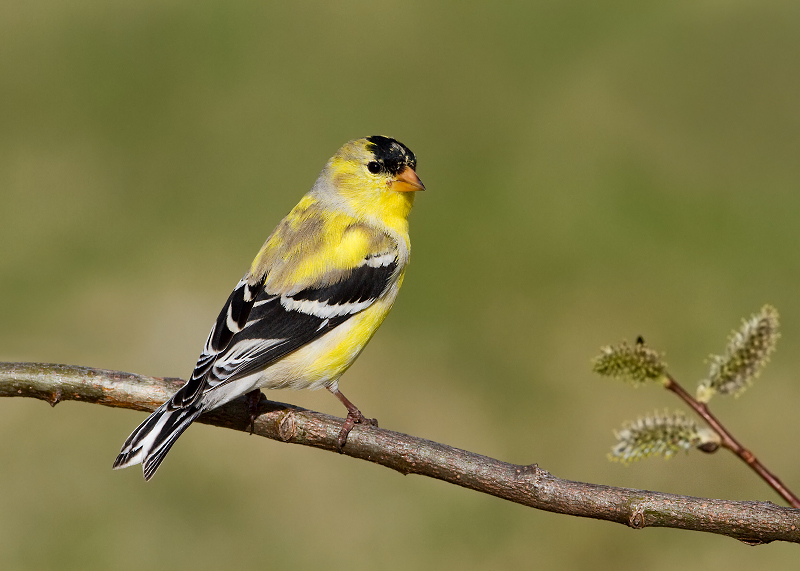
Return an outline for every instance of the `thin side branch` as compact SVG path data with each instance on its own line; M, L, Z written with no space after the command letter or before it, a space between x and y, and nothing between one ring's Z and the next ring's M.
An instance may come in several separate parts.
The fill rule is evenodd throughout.
M635 529L650 527L667 527L721 534L755 545L776 541L800 543L800 509L777 506L769 502L734 501L698 498L570 481L558 478L535 465L514 465L438 443L379 428L356 425L342 453L391 468L403 474L417 474L431 477L541 510L620 523ZM51 404L71 400L146 411L154 410L184 383L181 379L148 377L127 373L72 366L29 363L0 363L0 396L38 398ZM337 438L344 420L290 405L272 402L262 397L254 433L275 440L337 452ZM247 402L240 399L200 417L199 422L249 432L250 418Z
M706 404L698 401L692 396L671 376L667 375L667 380L664 388L674 393L696 412L714 431L718 433L721 439L720 445L728 449L739 457L792 506L800 509L800 499L756 458L754 454L743 446L739 442L711 412Z

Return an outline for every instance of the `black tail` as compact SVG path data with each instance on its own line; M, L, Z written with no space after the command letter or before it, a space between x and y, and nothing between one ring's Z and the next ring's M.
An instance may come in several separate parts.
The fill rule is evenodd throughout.
M193 403L181 408L172 408L170 399L149 416L146 420L135 429L125 442L113 465L114 470L139 463L143 464L144 479L149 480L154 474L170 449L177 439L204 410Z

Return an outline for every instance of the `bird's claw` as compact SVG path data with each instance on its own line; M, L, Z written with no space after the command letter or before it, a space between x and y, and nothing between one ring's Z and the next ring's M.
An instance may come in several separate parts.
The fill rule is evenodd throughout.
M256 418L259 416L259 406L262 394L261 389L256 389L247 393L246 396L248 406L250 425L250 432L251 436L254 432Z
M350 432L356 424L362 424L368 426L378 427L378 423L377 419L370 419L364 416L357 408L355 411L349 411L346 417L342 428L338 436L337 443L337 447L340 453L342 452Z

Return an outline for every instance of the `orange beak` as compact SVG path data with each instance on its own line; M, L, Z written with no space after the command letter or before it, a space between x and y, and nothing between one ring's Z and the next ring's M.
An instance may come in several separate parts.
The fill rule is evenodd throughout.
M424 191L425 187L413 169L409 167L407 167L397 175L390 183L390 188L395 191L402 192Z

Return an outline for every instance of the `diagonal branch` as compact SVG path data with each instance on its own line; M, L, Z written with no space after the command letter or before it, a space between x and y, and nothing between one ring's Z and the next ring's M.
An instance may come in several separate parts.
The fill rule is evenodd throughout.
M767 502L716 500L569 481L558 478L535 465L514 465L431 441L387 430L356 425L342 453L391 468L402 473L428 476L534 508L559 513L616 522L638 529L646 527L667 527L721 534L755 545L776 541L800 543L800 509L783 507ZM184 383L181 379L148 377L127 373L73 366L31 363L0 363L0 396L38 398L54 405L67 399L145 411L153 411ZM280 441L337 451L337 438L344 420L290 405L268 401L262 396L254 434ZM199 417L198 422L250 432L249 410L243 398Z
M711 412L705 403L699 402L686 391L671 375L666 374L665 388L674 393L696 412L720 437L722 446L734 453L756 472L767 484L775 490L793 507L800 508L800 499L780 481L780 479L767 469L755 456L751 451L742 446L739 442Z

